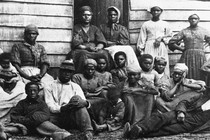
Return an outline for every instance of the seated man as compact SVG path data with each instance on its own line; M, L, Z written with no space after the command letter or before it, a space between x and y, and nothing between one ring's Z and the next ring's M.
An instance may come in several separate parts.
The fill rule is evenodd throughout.
M58 79L53 81L51 84L44 89L44 95L45 101L47 104L50 110L51 114L51 121L55 124L62 128L69 129L78 129L84 132L85 132L85 139L92 139L93 135L92 133L93 129L91 125L91 122L90 117L87 110L90 106L90 104L86 99L82 90L79 85L71 81L72 76L75 70L73 60L66 60L60 65L59 75Z
M152 116L142 121L137 123L130 127L129 123L126 124L124 128L124 137L136 138L141 137L151 137L160 136L173 135L181 133L191 132L195 130L204 124L209 121L210 115L210 100L204 102L203 98L196 98L192 97L182 101L177 105L175 110L170 112L153 114Z

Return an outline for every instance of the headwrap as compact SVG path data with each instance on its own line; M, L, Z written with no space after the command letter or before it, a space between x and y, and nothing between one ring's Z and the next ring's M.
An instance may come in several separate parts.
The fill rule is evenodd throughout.
M117 24L118 22L119 24L120 15L121 15L120 11L117 7L113 6L109 6L111 7L108 7L107 12L112 11L113 10L117 12L118 16Z
M92 10L90 6L83 6L79 9L80 13L83 13L84 11L88 11L92 13Z
M162 13L163 9L158 6L154 6L150 8L150 13L153 9L157 8L161 10Z
M174 70L172 71L184 72L185 73L185 77L186 76L188 72L188 67L184 64L186 63L176 63L175 67L174 65Z
M140 73L141 71L141 69L138 69L134 67L127 67L127 73Z
M64 69L68 70L75 71L75 67L72 59L68 60L64 60L62 63L61 62L60 69Z
M93 59L86 59L85 62L85 66L87 66L89 64L93 65L95 68L97 66L97 62Z
M24 34L31 32L29 31L33 31L36 32L39 36L38 27L32 24L30 24L26 26L24 32Z
M152 59L153 61L153 59L152 55L148 54L143 54L140 58L139 62L140 60L140 64L142 64L142 62L143 62L147 59Z
M196 14L193 14L189 16L188 19L188 20L193 16L197 16L198 20L199 19L201 18Z
M163 57L161 57L157 56L156 58L155 56L154 64L158 63L159 62L165 62L163 63L167 64L167 62L165 58Z

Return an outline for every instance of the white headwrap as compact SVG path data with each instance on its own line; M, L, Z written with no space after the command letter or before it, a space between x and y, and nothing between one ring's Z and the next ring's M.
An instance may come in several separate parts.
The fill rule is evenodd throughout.
M186 63L176 63L176 65L174 67L174 71L181 71L185 73L185 77L186 76L188 72L188 67L184 64Z

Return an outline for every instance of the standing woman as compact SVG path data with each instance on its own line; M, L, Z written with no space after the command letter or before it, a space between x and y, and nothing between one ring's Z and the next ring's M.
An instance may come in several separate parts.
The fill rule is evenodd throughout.
M163 11L164 10L157 6L155 6L151 8L150 12L152 16L152 19L148 21L147 21L142 25L137 43L137 49L139 50L140 54L149 54L153 56L154 59L156 56L160 56L165 58L167 62L167 65L165 71L166 74L169 75L169 68L168 49L167 47L168 39L171 35L171 31L170 30L167 22L161 20L160 17Z
M188 20L190 24L190 26L182 30L169 41L169 45L171 50L179 50L183 52L181 57L180 60L181 63L185 63L188 67L189 69L188 78L197 80L201 79L201 75L200 70L201 66L203 65L206 60L204 49L204 42L210 43L209 37L207 31L203 28L198 26L199 21L200 19L198 15L196 14L192 14L194 15L189 16ZM184 47L177 45L182 39L184 42Z

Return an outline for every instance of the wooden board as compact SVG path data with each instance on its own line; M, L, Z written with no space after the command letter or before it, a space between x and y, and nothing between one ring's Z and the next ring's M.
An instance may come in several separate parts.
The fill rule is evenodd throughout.
M188 10L167 10L163 11L163 13L161 15L161 19L171 21L169 20L173 21L175 20L178 21L184 21L188 20L188 17L193 14L195 14L199 15L201 21L210 21L210 8L209 11L204 11ZM148 11L144 10L132 11L132 10L129 12L130 16L130 20L149 20L151 19L151 15Z
M70 43L66 43L62 42L64 43L54 42L37 42L39 43L45 47L47 54L62 54L64 55L68 53L71 49L71 45ZM4 50L2 51L9 52L10 52L12 47L15 43L19 43L17 42L12 42L4 41L0 41L0 47Z
M37 37L37 41L44 41L61 42L71 42L72 36L72 30L67 30L51 29L39 29L39 36ZM1 26L0 31L1 40L6 40L8 41L13 40L18 41L22 39L23 37L24 28L16 28L2 27Z
M53 5L35 4L20 3L10 2L1 2L0 5L0 14L5 14L26 15L35 15L39 16L43 15L48 16L57 16L61 17L63 16L72 17L73 14L71 13L73 12L72 8L73 8L72 6L64 5Z
M72 5L73 4L73 0L7 0L7 2L17 2L22 3L20 2L25 3L34 3L49 4L54 4L59 5L57 4L62 5Z
M25 15L13 15L4 14L0 15L0 27L3 26L20 27L24 27L28 25L28 24L32 24L32 23L38 27L49 28L66 29L71 29L72 27L73 19L69 17L57 17L43 16Z
M59 67L62 61L63 63L64 59L65 61L66 55L60 55L62 54L58 55L48 55L48 58L50 62L50 67Z

